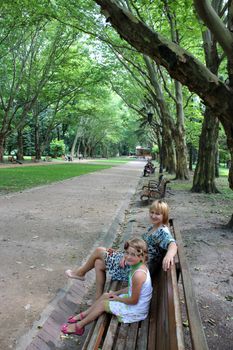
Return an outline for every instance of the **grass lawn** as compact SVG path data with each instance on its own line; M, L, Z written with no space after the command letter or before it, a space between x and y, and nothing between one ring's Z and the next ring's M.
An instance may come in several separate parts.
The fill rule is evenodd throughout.
M229 169L228 169L224 167L219 167L219 177L215 179L216 186L220 193L214 194L205 194L205 196L209 196L209 198L217 198L221 200L233 200L233 192L229 187L228 179ZM187 191L191 190L193 182L193 176L191 175L189 181L183 181L179 180L177 181L173 181L174 175L170 175L166 173L163 175L167 178L172 181L168 186L175 190L183 190Z
M99 158L87 159L88 162L90 160L91 162L98 163L117 164L126 163L130 161L135 161L136 159L137 158L121 157L117 157L113 158Z
M110 168L112 166L110 165L80 164L48 164L50 165L33 166L29 166L9 168L4 168L0 169L0 191L7 192L14 192L24 190L24 189L59 181L86 174L104 169Z

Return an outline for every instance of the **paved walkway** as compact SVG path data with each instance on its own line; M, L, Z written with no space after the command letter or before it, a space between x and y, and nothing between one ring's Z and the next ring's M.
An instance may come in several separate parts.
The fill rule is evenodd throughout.
M96 245L110 246L119 233L124 229L124 221L132 198L139 182L145 162L141 161L135 161L116 167L47 186L0 198L0 206L2 217L5 222L8 232L12 232L6 214L9 210L18 222L18 236L28 229L29 237L24 236L24 240L39 236L44 238L45 244L49 234L56 232L56 244L62 245L64 250L67 249L67 254L64 254L59 273L63 273L64 269L70 267L70 261L66 261L70 250L78 244L83 246L81 258L74 265L79 264ZM64 340L60 338L60 325L65 322L68 316L78 310L77 304L85 303L85 298L93 288L94 274L89 272L85 283L78 281L68 281L66 286L57 293L53 300L49 303L31 329L26 332L17 342L16 350L24 350L77 349L81 348L81 340L77 337L70 337ZM33 233L29 230L33 219ZM64 247L64 242L69 242L68 247ZM24 197L24 208L20 205ZM85 231L88 226L88 235L85 235ZM50 257L45 257L45 266L47 266L46 259ZM79 231L83 234L77 233L77 224ZM63 234L59 234L60 226ZM57 257L53 257L58 265ZM64 237L64 231L68 233ZM3 210L3 199L5 204ZM49 254L54 255L50 250ZM60 287L63 280L60 280Z

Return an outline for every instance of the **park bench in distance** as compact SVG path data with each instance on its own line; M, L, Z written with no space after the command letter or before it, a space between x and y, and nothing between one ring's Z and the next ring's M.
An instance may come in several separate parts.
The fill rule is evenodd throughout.
M148 181L148 184L143 186L141 191L140 198L143 201L147 200L147 201L151 200L160 199L164 198L166 195L166 191L167 185L170 181L165 178L161 176L158 183L154 180L152 180Z
M183 324L188 318L189 332L188 349L197 350L208 350L208 348L192 286L190 274L184 252L181 236L179 230L174 229L173 220L170 220L171 230L177 240L178 246L178 254L176 263L167 273L160 268L153 279L153 294L148 318L146 320L129 324L120 324L115 316L105 313L100 316L93 324L88 334L82 349L83 350L184 350L188 347L184 343ZM114 281L108 282L107 290L115 290L121 287L121 282ZM181 287L184 293L184 300L181 301L179 293ZM181 313L181 303L184 303L186 310L186 314ZM181 280L178 287L178 279L181 274Z

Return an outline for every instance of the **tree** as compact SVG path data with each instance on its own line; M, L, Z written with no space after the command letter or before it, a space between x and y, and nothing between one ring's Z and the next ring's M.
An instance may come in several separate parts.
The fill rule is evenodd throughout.
M231 167L229 173L229 186L233 191L233 136L232 132L233 126L232 114L233 106L233 44L233 35L230 30L233 22L233 5L232 1L227 1L228 11L228 29L207 0L195 0L194 3L200 16L218 41L227 56L228 62L228 82L223 82L195 57L175 43L149 28L147 25L127 11L125 7L120 6L118 2L107 0L95 0L95 2L101 6L102 12L106 18L121 36L123 38L139 51L147 55L156 61L160 65L164 66L172 77L188 87L192 91L197 93L204 102L213 112L215 116L217 115L224 128L226 134L228 147L231 155ZM233 214L229 225L233 227Z

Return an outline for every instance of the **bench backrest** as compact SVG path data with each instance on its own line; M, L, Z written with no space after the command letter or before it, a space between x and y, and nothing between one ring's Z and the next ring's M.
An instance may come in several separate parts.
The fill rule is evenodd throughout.
M175 264L168 272L164 272L161 268L155 275L154 280L154 290L151 305L149 319L150 322L149 327L148 346L148 350L156 349L161 350L183 350L184 348L183 329L181 317L181 313L179 301L176 268L175 270Z
M190 337L191 347L194 350L208 350L208 346L203 328L201 319L194 291L192 284L192 280L184 250L181 234L179 228L174 229L173 220L174 219L170 219L170 224L171 230L176 240L178 247L178 251L179 267L181 275L182 281L181 286L183 290L184 298L184 303L186 310L187 314Z

